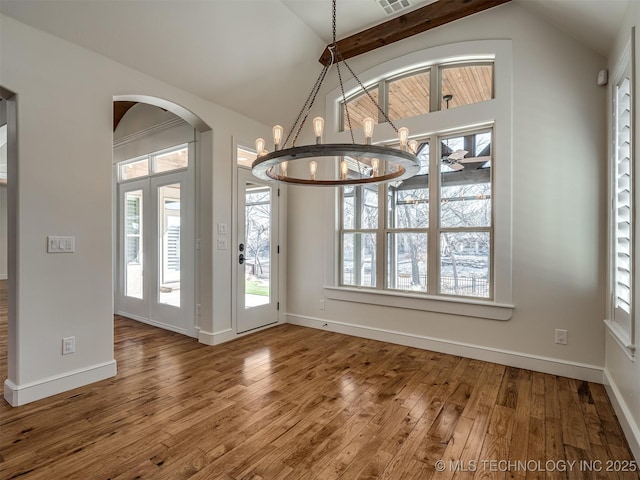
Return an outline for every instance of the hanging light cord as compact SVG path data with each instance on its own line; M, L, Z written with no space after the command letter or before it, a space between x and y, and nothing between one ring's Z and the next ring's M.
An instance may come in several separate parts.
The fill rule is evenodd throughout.
M337 70L339 82L341 90L347 124L351 137L352 143L355 143L350 113L346 96L340 67L340 63L344 64L352 76L367 96L376 107L378 111L398 134L398 129L391 120L388 115L365 87L338 50L336 38L336 8L337 0L332 0L332 44L328 46L331 55L331 59L324 67L317 78L315 83L287 136L283 145L285 148L291 138L291 147L295 147L296 142L303 128L326 76L331 67L335 64Z

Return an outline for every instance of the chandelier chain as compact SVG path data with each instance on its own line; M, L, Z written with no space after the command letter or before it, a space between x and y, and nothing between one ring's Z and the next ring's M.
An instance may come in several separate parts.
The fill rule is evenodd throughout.
M336 6L337 0L333 0L332 7L332 25L333 31L332 29L333 37L333 43L335 46L336 42Z
M291 144L293 147L303 127L310 110L314 103L318 92L331 65L331 62L327 65L325 65L317 79L294 123L289 131L287 136L283 145L287 145L291 137L295 133ZM296 127L301 120L303 118L297 130Z
M390 124L396 133L398 133L398 129L394 123L391 120L387 114L380 106L378 102L376 102L372 96L362 83L355 73L341 55L339 51L336 48L336 53L338 58L338 62L342 62L347 68L353 77L371 101L377 108L379 112L383 115L384 119ZM349 109L348 108L345 101L345 109Z
M339 62L336 64L337 74L338 72L339 82L343 99L343 103L345 107L345 114L347 121L348 126L351 137L352 143L355 143L355 140L352 127L350 115L349 110L347 104L345 92L343 83L342 78Z

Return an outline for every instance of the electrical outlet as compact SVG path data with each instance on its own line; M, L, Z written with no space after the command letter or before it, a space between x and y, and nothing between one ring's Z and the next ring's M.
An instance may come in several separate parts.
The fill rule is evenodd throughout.
M75 353L75 336L71 336L73 337L66 337L62 339L62 355L65 355Z
M558 344L567 345L568 341L568 334L567 330L560 329L556 329L555 332L555 343Z
M320 300L320 304L319 306L320 310L325 310L326 306L326 301L323 299Z

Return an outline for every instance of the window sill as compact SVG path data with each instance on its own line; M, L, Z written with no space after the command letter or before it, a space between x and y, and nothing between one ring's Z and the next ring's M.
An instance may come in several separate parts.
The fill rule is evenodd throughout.
M615 322L610 320L603 320L606 326L611 335L628 357L631 361L635 361L635 355L636 347L631 341L627 332Z
M433 312L479 318L503 321L511 320L515 306L510 304L501 304L489 301L459 298L450 298L425 295L419 295L408 292L375 290L362 288L357 288L325 286L324 291L327 298L334 300L353 302Z

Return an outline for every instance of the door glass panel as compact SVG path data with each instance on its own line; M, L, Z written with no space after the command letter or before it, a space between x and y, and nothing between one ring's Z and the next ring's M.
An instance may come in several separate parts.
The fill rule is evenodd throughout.
M159 256L158 295L159 303L180 307L181 253L181 221L180 183L166 185L158 188L158 204L159 244Z
M270 303L271 279L270 275L271 255L271 188L247 183L245 190L245 271L245 308L250 308Z
M142 190L136 190L125 193L124 198L125 219L124 224L125 236L124 241L125 283L124 290L126 296L142 299L143 295L143 213Z

